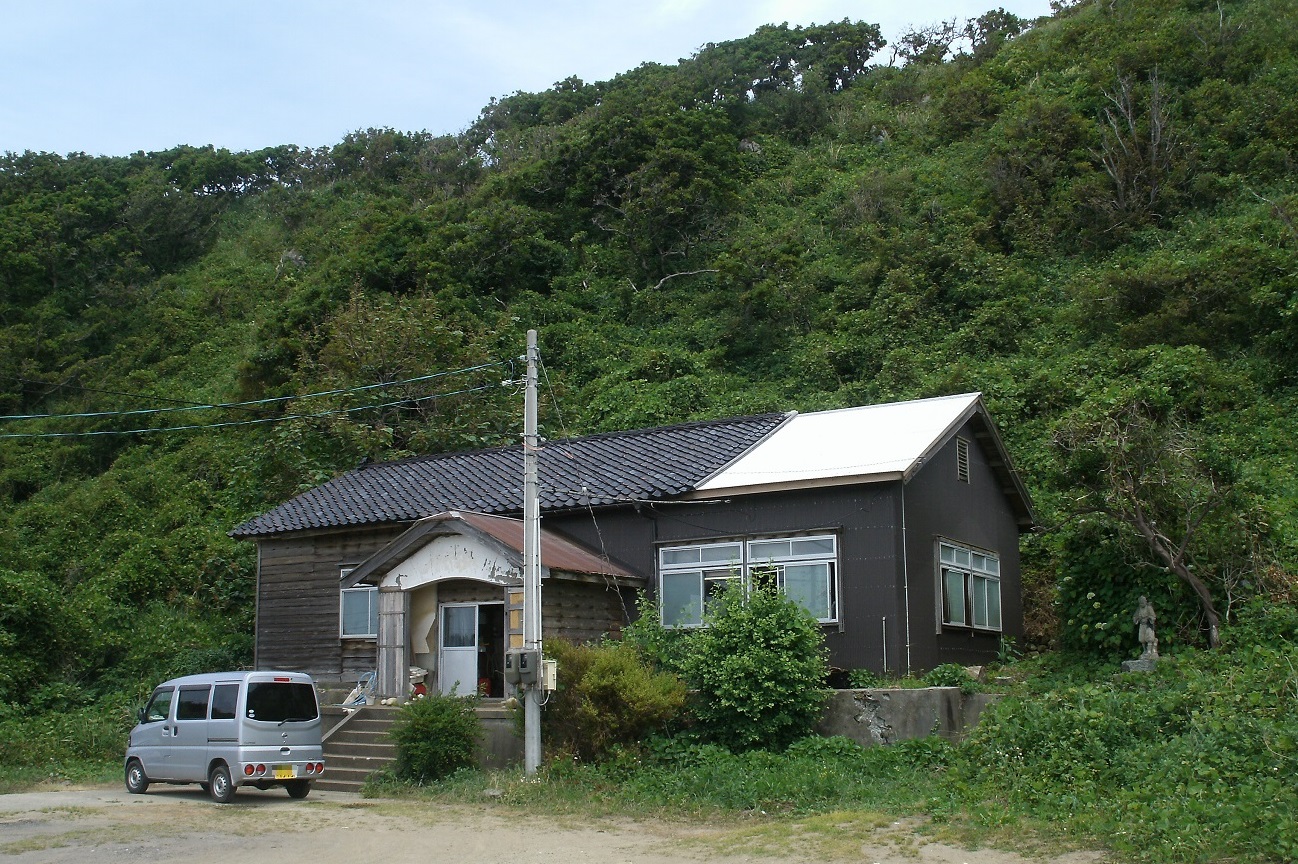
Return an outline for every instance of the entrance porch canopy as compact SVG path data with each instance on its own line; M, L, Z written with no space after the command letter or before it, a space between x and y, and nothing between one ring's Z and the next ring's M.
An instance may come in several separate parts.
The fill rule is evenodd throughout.
M524 528L522 520L465 511L450 511L421 519L341 579L341 589L370 584L378 587L379 626L376 691L382 696L404 696L407 676L407 648L410 636L408 591L447 580L469 580L513 590L521 596ZM552 579L590 583L613 588L643 588L646 580L589 549L558 534L541 529L541 582Z

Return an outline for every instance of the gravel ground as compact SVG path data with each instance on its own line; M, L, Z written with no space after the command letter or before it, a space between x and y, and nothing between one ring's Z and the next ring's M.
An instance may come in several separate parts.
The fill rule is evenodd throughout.
M1089 851L1041 859L995 850L967 850L925 840L901 823L884 824L864 834L865 842L840 844L827 851L822 832L817 843L800 843L797 831L777 830L774 841L749 826L664 822L599 822L585 825L573 817L550 820L517 815L489 802L478 808L360 798L348 793L313 791L305 801L290 800L283 790L241 790L231 805L214 805L198 787L155 786L142 796L111 787L78 788L0 795L0 860L5 864L83 864L134 864L177 861L187 864L225 864L239 860L302 860L310 864L400 864L404 862L449 862L481 864L680 864L691 862L849 861L886 864L1096 864L1105 859Z

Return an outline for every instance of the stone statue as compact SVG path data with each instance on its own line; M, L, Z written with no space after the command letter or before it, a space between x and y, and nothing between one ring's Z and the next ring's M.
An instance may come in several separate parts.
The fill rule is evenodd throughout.
M1156 615L1152 606L1145 596L1141 596L1137 610L1133 617L1133 622L1138 626L1138 636L1142 649L1141 660L1158 660L1158 646L1155 628Z

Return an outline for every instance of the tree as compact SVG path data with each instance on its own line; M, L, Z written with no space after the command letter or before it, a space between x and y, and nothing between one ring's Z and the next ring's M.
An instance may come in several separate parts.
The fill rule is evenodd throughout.
M1188 172L1183 143L1173 123L1173 112L1157 72L1156 68L1149 73L1147 96L1143 104L1132 76L1120 76L1113 92L1103 91L1108 104L1100 113L1101 149L1094 154L1112 184L1111 208L1117 216L1138 219L1150 216L1157 218Z
M987 59L995 54L1003 44L1029 29L1031 23L999 7L973 19L967 19L961 34L969 41L973 57L977 60Z
M962 35L962 31L958 28L955 18L913 29L902 35L893 50L893 62L900 60L908 65L937 65L942 63L952 54L956 43Z
M1201 438L1181 412L1161 408L1147 399L1133 398L1094 418L1065 427L1054 440L1066 457L1071 475L1084 492L1076 501L1076 513L1103 513L1128 529L1154 562L1168 570L1194 593L1202 617L1209 647L1217 647L1222 616L1215 593L1229 595L1241 570L1257 568L1255 535L1236 489L1222 467L1207 460Z
M790 28L788 24L762 26L751 36L723 43L709 43L692 59L682 64L683 70L700 84L699 94L703 99L726 98L744 101L783 89L840 91L869 71L869 62L885 43L877 25L845 20L835 23Z

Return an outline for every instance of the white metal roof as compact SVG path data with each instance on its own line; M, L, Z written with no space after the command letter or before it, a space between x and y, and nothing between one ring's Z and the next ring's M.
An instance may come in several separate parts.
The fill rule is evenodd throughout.
M794 415L744 454L696 487L697 492L710 496L732 492L745 493L775 489L874 481L906 477L977 409L981 393L967 394Z

